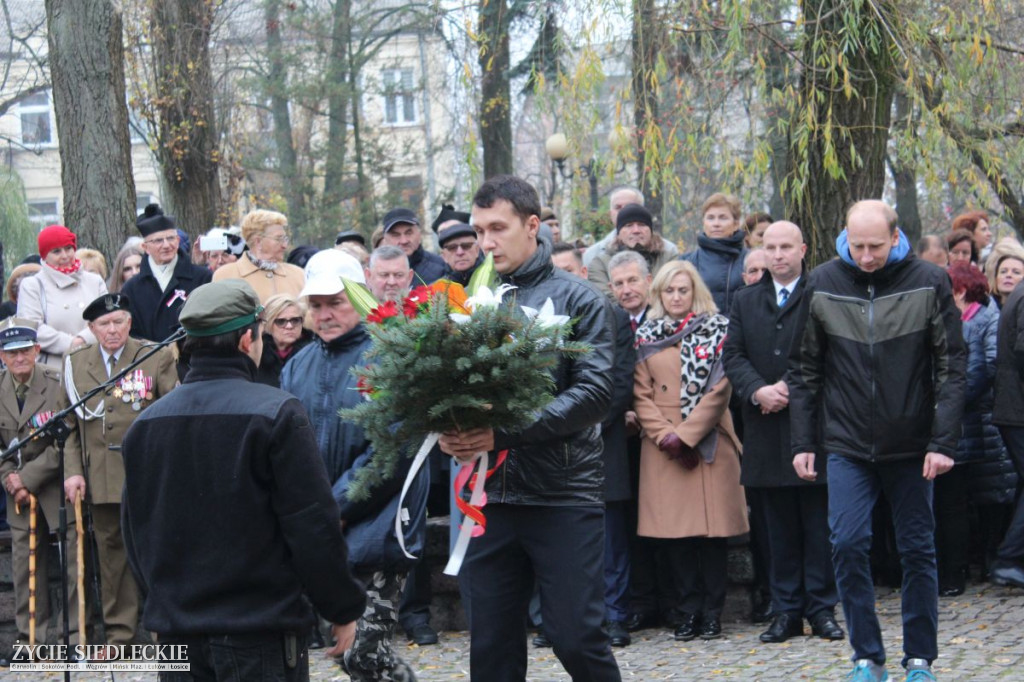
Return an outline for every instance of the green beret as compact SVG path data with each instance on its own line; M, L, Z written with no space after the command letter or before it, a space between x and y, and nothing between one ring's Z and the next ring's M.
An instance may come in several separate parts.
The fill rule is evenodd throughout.
M263 308L255 291L246 281L238 279L229 279L203 285L195 289L188 297L181 310L179 320L189 336L200 337L209 337L234 331L250 325L256 321Z

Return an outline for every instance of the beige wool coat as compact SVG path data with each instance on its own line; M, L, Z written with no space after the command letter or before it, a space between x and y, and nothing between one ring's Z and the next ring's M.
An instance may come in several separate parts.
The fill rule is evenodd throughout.
M681 364L679 346L675 345L659 352L638 363L635 370L634 407L643 430L639 478L638 509L638 536L658 538L728 537L746 533L749 529L744 491L740 483L740 444L734 431L728 407L731 389L727 379L723 379L703 396L684 423L680 412ZM688 470L661 451L656 443L672 431L688 446L694 447L713 430L718 430L717 446L713 462L709 464L702 460L694 470Z
M79 335L87 343L94 343L95 339L82 316L85 308L94 300L108 291L104 280L96 274L80 269L72 275L62 273L44 264L42 269L36 274L23 280L19 289L17 317L38 322L37 339L43 352L37 361L59 369L62 365L62 356L69 351L74 337Z
M251 285L259 297L261 304L265 304L268 299L277 294L287 293L297 297L305 285L305 275L302 269L292 264L281 262L274 271L264 271L259 269L247 256L243 255L236 262L225 265L217 269L213 274L212 281L216 282L228 279L242 279Z

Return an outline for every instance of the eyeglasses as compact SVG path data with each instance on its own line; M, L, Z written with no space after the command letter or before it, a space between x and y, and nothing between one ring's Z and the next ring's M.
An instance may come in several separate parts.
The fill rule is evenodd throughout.
M293 327L298 327L302 325L303 318L299 317L294 317L290 318L276 318L273 322L274 326L282 328Z
M450 253L457 253L459 250L469 252L477 243L475 240L470 242L448 243L441 248Z
M166 243L168 244L176 242L178 239L178 235L168 236L157 238L148 239L143 242L147 244L159 246Z
M290 242L290 236L286 234L281 234L283 235L273 236L263 235L263 238L275 241L282 245L287 246Z

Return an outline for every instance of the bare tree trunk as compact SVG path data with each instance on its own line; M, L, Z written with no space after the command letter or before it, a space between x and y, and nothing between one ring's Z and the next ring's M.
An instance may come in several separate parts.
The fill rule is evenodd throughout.
M512 154L512 139L509 72L510 66L509 33L510 18L507 0L479 0L479 62L481 69L481 103L479 113L485 179L501 174L510 174L514 172L514 164Z
M134 229L135 213L135 189L133 180L126 99L121 11L118 3L106 1L46 0L50 65L60 149L65 221L78 236L80 245L98 249L111 260Z
M343 184L348 137L347 125L350 100L354 87L347 79L350 73L348 61L351 38L351 0L336 0L333 11L331 46L327 69L328 107L328 136L324 174L324 186L321 215L326 226L340 229L341 203L345 197Z
M296 150L295 151L289 105L287 74L281 34L281 0L266 0L265 17L269 67L269 72L266 87L273 119L275 144L278 162L278 169L283 185L283 192L288 204L289 221L294 228L305 228L308 217L306 205L305 185L299 174Z
M787 197L791 219L802 227L808 242L810 265L816 265L835 257L835 239L844 226L846 209L857 200L881 198L885 176L885 164L896 72L892 61L893 47L886 27L882 25L875 10L892 21L892 0L886 0L855 10L843 0L821 0L804 6L807 41L803 57L803 64L817 65L822 51L844 42L852 45L841 55L850 74L852 94L848 96L817 69L808 69L802 74L801 95L804 106L816 107L813 127L805 133L809 136L806 154L790 153L790 189ZM805 119L792 121L791 139L805 132L797 126L807 126ZM824 125L828 109L832 112L831 136ZM840 40L843 33L859 37L861 43Z
M214 91L209 47L215 4L207 0L151 0L151 33L155 79L154 107L157 117L158 135L156 153L161 166L164 208L167 213L176 216L180 228L193 235L229 221L221 202L219 180L220 155L214 110Z
M652 166L648 157L648 152L652 157L658 153L654 150L647 150L644 139L644 133L651 125L657 125L659 114L658 92L652 77L655 71L658 52L663 43L660 39L660 20L658 16L656 0L633 0L632 51L632 82L634 106L634 121L637 132L637 175L640 189L646 200L645 204L659 227L663 221L663 200L658 187L652 180L650 171Z
M917 171L915 160L911 158L902 158L898 155L890 155L888 158L895 185L896 199L896 210L899 216L899 225L913 245L922 235L922 227L918 204ZM895 94L895 116L894 127L902 131L909 131L912 135L916 127L916 123L911 100L904 92L900 91Z

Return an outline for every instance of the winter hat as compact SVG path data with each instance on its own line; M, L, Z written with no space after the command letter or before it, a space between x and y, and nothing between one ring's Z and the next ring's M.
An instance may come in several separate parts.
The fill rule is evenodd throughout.
M631 223L638 222L646 225L653 230L653 218L651 213L642 205L633 203L625 206L620 210L617 217L616 226L617 231L626 225Z
M39 253L41 258L45 259L48 253L52 250L69 246L77 249L77 236L64 226L60 225L51 225L40 231L37 239Z

